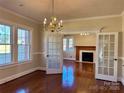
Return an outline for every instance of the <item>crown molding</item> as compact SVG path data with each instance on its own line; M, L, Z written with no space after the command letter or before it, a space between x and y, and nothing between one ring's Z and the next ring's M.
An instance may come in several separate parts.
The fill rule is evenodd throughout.
M123 15L119 14L117 15L113 15L101 16L91 17L81 18L71 19L63 20L63 22L68 22L81 21L88 20L101 19L112 18L117 17L121 17Z
M40 22L39 21L34 19L30 17L25 16L21 14L15 12L6 8L0 6L0 9L7 12L19 17L23 18L27 20L35 23L40 24Z
M71 34L78 34L87 32L93 34L95 34L99 32L98 28L97 30L72 30L74 31L70 30L72 31L66 30L62 31L61 34L66 34L64 35L68 34L66 35Z

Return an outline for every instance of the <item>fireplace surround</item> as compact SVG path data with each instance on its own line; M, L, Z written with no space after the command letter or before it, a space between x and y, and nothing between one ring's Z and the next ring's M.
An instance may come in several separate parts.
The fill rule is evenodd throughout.
M80 62L95 62L95 51L91 51L90 49L90 51L86 50L80 50L79 59Z
M80 61L80 51L89 51L92 52L90 51L94 52L94 58L95 56L96 46L75 46L76 50L76 60L79 61ZM95 58L93 60L95 63Z

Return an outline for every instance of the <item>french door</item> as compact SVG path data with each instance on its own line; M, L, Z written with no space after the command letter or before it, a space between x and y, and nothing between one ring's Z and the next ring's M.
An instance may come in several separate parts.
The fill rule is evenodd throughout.
M62 34L61 34L57 32L48 32L47 35L47 69L46 70L47 74L53 74L62 73L63 58L63 55L62 48L63 50L62 46L62 42L63 38Z
M117 81L117 70L118 54L118 33L114 32L109 32L111 33L98 33L97 36L97 53L96 68L96 73L95 75L96 79L99 79L111 81Z

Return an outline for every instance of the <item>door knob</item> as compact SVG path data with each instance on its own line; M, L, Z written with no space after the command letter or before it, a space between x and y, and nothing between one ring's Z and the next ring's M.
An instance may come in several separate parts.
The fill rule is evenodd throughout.
M46 57L49 57L49 55L46 55Z
M116 61L119 59L114 59Z

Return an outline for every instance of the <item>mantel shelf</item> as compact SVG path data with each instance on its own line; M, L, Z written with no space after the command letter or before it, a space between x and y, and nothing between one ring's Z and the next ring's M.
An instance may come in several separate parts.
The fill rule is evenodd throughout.
M75 61L78 62L86 64L95 64L95 62L81 62L78 60Z

